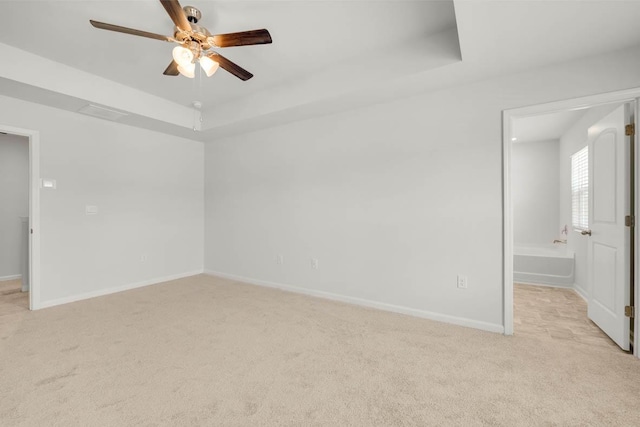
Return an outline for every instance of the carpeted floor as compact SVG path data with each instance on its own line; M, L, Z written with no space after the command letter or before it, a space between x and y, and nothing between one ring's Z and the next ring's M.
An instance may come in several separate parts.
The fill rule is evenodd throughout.
M624 353L574 342L567 345L552 339L499 335L200 275L172 282L34 312L23 311L0 318L0 425L29 425L89 426L164 425L331 425L460 425L534 425L636 425L640 417L640 360Z

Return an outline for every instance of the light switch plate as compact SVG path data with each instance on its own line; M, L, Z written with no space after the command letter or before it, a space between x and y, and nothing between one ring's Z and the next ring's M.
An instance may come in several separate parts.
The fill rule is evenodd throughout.
M56 189L57 186L56 181L57 180L51 179L41 179L41 188L50 189Z

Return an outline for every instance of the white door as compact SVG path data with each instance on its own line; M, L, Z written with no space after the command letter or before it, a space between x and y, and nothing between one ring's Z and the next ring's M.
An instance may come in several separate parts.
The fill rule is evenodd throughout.
M629 318L625 316L624 309L629 303L630 264L629 247L630 228L625 225L625 217L629 212L629 137L625 136L625 125L629 116L629 106L624 104L590 128L588 134L589 156L589 220L591 236L583 232L588 241L589 288L588 317L594 322L624 350L629 350Z

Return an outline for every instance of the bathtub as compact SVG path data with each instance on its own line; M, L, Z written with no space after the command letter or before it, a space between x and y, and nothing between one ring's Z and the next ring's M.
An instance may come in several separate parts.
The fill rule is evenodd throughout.
M539 284L567 287L573 286L574 280L574 253L567 250L565 244L556 244L545 246L514 246L514 253L513 261L514 283Z

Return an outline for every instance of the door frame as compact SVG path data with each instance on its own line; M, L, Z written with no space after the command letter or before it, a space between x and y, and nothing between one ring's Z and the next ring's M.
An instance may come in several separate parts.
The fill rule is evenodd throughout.
M575 109L587 108L607 104L632 102L634 106L634 120L636 127L634 142L638 148L639 132L638 121L640 102L640 87L626 90L606 93L511 109L503 110L502 115L502 148L503 164L502 168L503 196L503 322L505 335L514 335L513 292L513 207L511 193L511 181L512 123L514 119ZM635 250L635 256L633 262L636 273L634 280L635 297L634 306L639 310L639 280L640 250ZM634 355L640 358L639 339L639 320L640 316L636 315L634 322ZM636 166L635 187L635 211L638 216L640 200L638 193L640 186L640 170ZM636 249L640 238L640 226L635 226L634 231ZM639 166L640 150L636 149L635 162Z
M9 134L27 137L29 142L29 229L33 231L29 235L29 278L30 282L29 291L29 304L30 310L36 310L41 308L40 289L40 197L39 193L40 187L40 140L39 131L14 127L6 125L0 123L0 131Z

